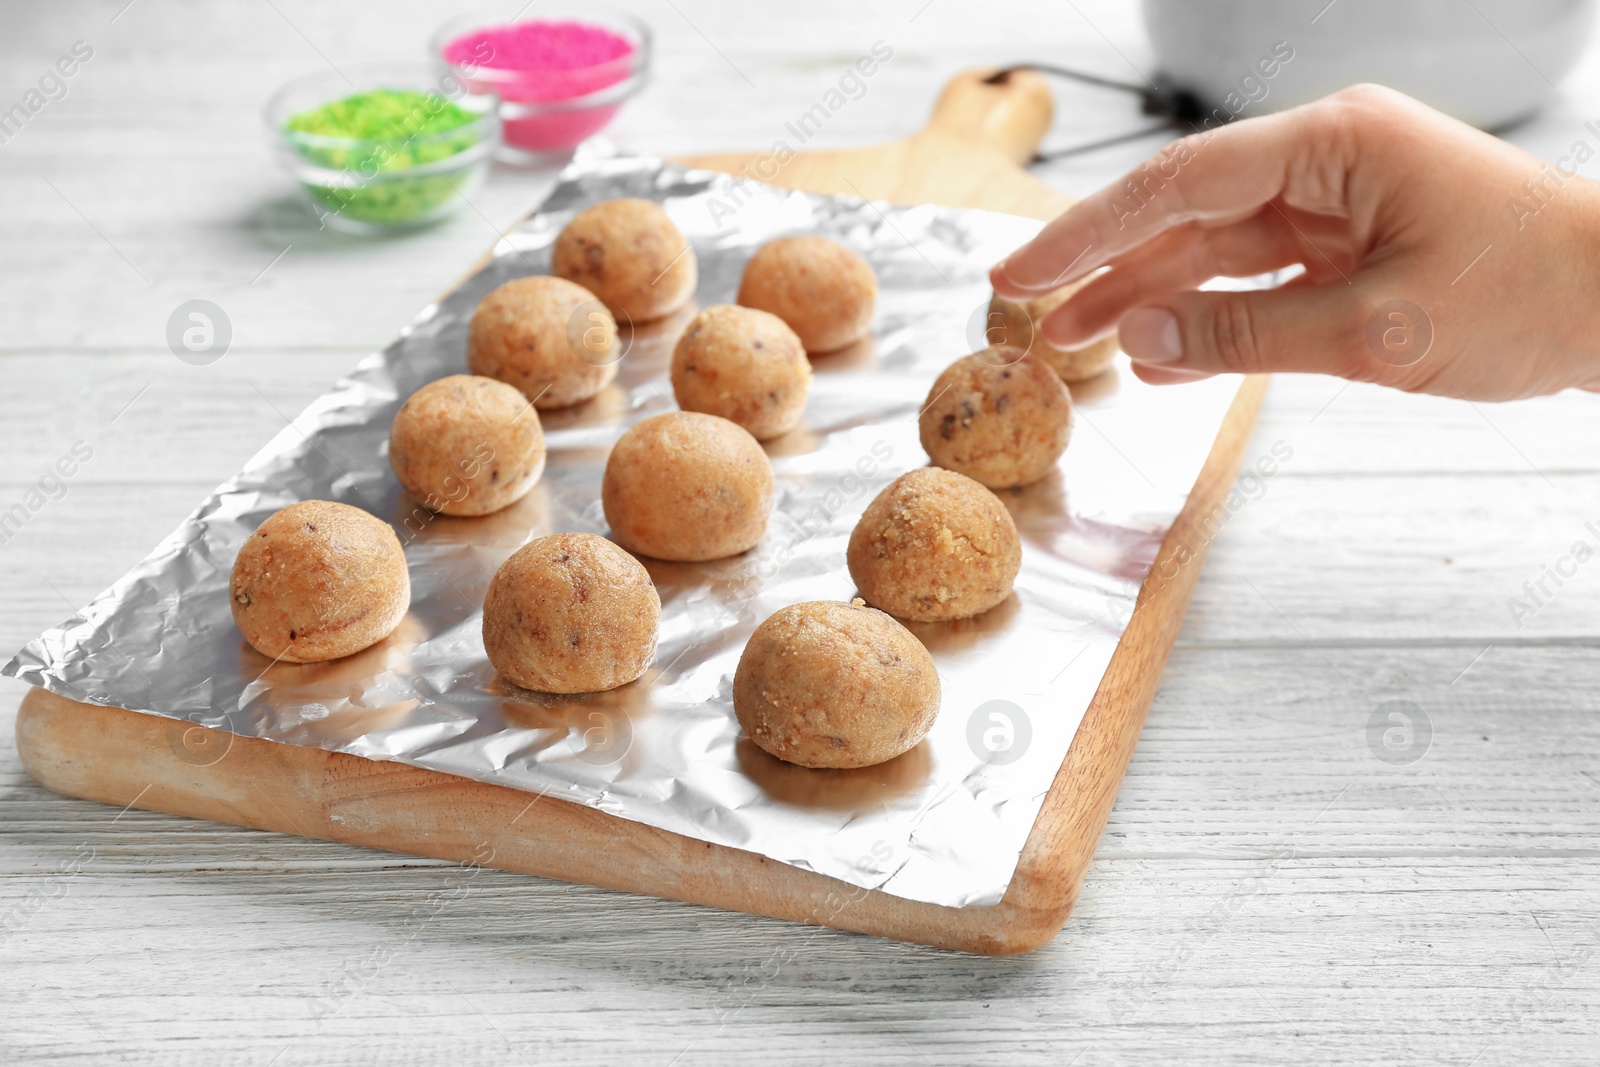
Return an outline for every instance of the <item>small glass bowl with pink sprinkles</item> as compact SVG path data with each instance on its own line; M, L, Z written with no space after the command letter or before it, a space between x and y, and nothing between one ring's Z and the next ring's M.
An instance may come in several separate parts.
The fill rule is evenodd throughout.
M497 95L502 128L501 158L516 162L534 162L570 150L608 125L626 100L644 86L650 65L651 35L647 25L631 15L590 5L567 7L540 5L509 23L483 13L460 16L440 27L430 41L435 57L459 76L469 92Z

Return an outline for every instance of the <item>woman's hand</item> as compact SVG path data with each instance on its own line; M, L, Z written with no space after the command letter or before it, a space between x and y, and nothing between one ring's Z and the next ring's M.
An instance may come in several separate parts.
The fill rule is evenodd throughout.
M1013 300L1027 300L1105 268L1037 326L1057 347L1075 348L1117 330L1139 378L1160 384L1222 372L1313 371L1448 396L1497 401L1571 387L1600 390L1600 184L1576 176L1576 166L1600 149L1600 138L1575 128L1573 154L1553 165L1381 87L1358 86L1307 106L1180 139L1124 179L1076 204L990 272L996 292ZM1201 293L1195 288L1214 276L1245 277L1302 263L1305 272L1277 290Z

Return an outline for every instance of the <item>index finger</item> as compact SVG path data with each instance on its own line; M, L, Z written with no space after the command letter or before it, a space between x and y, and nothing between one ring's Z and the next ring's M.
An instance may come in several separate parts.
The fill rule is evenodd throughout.
M1174 228L1194 221L1207 226L1226 225L1254 214L1270 201L1290 193L1290 201L1309 210L1339 210L1343 180L1329 180L1328 165L1343 170L1335 139L1328 136L1314 104L1273 115L1252 119L1178 139L1120 179L1090 195L1047 224L1037 236L991 269L990 277L997 294L1024 300L1073 282ZM1315 181L1303 189L1290 189L1294 174L1316 171ZM1312 169L1298 166L1314 153L1329 157Z

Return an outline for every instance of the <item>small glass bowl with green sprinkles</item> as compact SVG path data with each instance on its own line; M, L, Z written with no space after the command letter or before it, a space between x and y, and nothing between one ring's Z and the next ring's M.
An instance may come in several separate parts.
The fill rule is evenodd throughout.
M455 75L420 67L345 68L358 89L341 73L318 74L289 83L270 100L265 117L281 158L299 184L321 225L349 232L381 233L420 227L444 218L468 202L483 179L500 136L497 97L470 93Z

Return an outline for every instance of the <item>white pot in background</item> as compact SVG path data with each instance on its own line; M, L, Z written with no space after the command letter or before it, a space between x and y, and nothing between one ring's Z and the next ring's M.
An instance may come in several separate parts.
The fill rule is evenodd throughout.
M1246 100L1242 115L1258 114L1299 105L1360 81L1389 85L1474 125L1491 130L1527 116L1544 102L1591 42L1596 0L1332 0L1163 0L1142 0L1144 19L1164 76L1180 87L1196 92L1210 107ZM1288 62L1272 62L1286 44L1293 52Z

